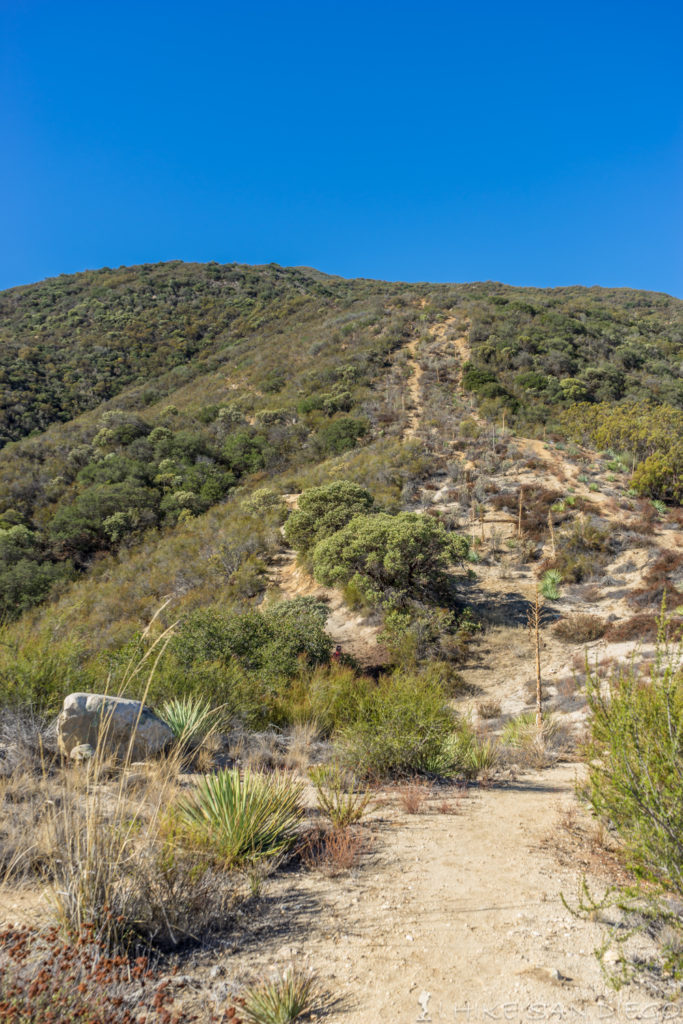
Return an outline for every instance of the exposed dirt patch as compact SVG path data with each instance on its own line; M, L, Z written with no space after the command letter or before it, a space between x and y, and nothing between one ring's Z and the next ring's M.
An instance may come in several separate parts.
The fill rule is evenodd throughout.
M377 638L382 626L377 616L369 618L349 609L338 590L320 585L302 568L297 565L295 552L287 551L277 557L271 565L270 584L288 599L300 596L312 596L324 601L328 606L330 613L326 627L335 644L341 645L343 653L354 658L363 665L379 666L388 662L390 657Z

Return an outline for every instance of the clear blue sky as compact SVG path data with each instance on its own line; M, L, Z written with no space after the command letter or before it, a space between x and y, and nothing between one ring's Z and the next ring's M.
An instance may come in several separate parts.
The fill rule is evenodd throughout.
M498 280L521 285L597 284L646 288L683 296L683 6L680 1L539 3L466 2L231 2L134 2L0 0L1 39L0 288L87 268L173 259L314 266L330 273L401 280Z

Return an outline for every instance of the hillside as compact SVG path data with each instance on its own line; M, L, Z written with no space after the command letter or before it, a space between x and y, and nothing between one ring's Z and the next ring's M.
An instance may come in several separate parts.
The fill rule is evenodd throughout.
M519 289L497 284L441 285L346 281L303 269L165 265L79 275L4 293L2 328L33 369L24 375L6 351L9 439L0 458L0 1000L45 1001L90 1021L130 1021L146 998L147 1021L238 1021L257 981L316 978L315 1013L351 1024L439 1019L456 1011L519 1020L576 1015L592 1024L610 1015L666 1013L683 991L681 688L680 633L683 626L683 415L681 385L683 302L659 294L593 288ZM165 757L121 764L84 743L57 755L54 718L67 694L106 691L145 700L175 735ZM209 785L255 787L239 807ZM276 814L258 845L249 831L267 812ZM232 848L238 811L246 846Z
M451 431L458 383L475 396L481 415L525 433L548 433L615 448L642 461L653 455L666 461L681 430L683 302L659 294L593 288L517 289L493 283L469 285L411 285L336 279L309 270L172 263L84 273L11 290L0 295L0 437L8 442L0 452L0 517L6 528L0 558L0 613L11 617L45 599L109 554L167 543L165 534L223 501L246 479L314 467L359 445L368 457L405 433L414 414L418 386L434 433ZM680 453L644 475L640 492L677 502ZM429 346L430 329L450 323L450 335L467 337L467 361L447 345ZM615 425L614 408L626 411Z

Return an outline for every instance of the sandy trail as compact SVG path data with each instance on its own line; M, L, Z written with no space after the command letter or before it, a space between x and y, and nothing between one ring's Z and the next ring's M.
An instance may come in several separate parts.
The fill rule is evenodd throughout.
M276 557L271 565L270 584L288 600L298 596L312 596L324 601L331 611L325 627L335 644L341 645L343 653L355 658L363 665L384 665L389 659L388 652L378 643L377 636L381 629L380 623L351 610L345 603L340 591L320 585L303 569L297 565L295 553L289 549Z
M414 338L407 344L407 350L412 371L407 383L409 400L408 422L403 436L407 439L415 437L419 426L422 414L421 385L421 380L423 373L417 354L418 338Z
M577 870L561 866L546 844L549 834L558 829L558 813L574 802L575 765L562 764L541 773L534 772L502 788L480 789L460 801L458 814L439 813L438 807L444 798L458 805L448 789L431 801L425 814L408 815L393 801L375 814L375 850L363 866L343 879L306 875L295 882L274 878L269 896L287 915L294 906L295 931L260 934L249 952L240 952L225 963L232 976L243 968L257 971L288 958L313 968L340 1002L327 1019L340 1024L411 1024L415 1021L530 1020L529 1005L576 1007L588 1023L602 1019L598 1000L618 1001L606 987L593 951L605 937L598 924L577 920L563 907L561 892L571 901L576 892ZM418 1001L429 993L426 1016ZM470 1004L470 1016L454 1013ZM500 1006L509 1004L505 1018Z

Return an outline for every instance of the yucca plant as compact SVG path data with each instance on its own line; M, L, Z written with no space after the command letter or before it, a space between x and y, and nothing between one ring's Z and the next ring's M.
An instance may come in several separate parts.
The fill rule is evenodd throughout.
M517 748L525 748L539 742L539 738L548 743L554 738L558 731L558 719L552 715L544 716L541 734L539 733L535 711L523 713L508 721L503 729L501 740L504 745Z
M192 695L167 701L163 704L160 715L173 732L176 738L182 745L193 746L201 742L211 729L211 718L215 719L216 711L212 710L208 702Z
M315 980L310 974L294 969L290 969L284 973L282 977L272 981L265 981L245 993L242 1015L252 1024L291 1024L313 1010L316 999Z
M491 739L481 740L468 721L463 719L456 731L452 732L444 741L439 752L432 756L427 766L429 773L444 778L454 778L460 775L475 779L480 772L491 769L498 763L498 747Z
M280 773L268 774L245 771L242 775L237 767L203 777L193 793L179 801L176 806L177 818L197 840L211 848L223 859L227 867L236 867L281 854L291 846L296 838L298 825L304 813L302 801L304 785Z
M551 600L559 600L559 586L562 582L563 578L561 573L555 569L549 569L543 575L540 586L540 591L545 598Z
M354 777L337 766L324 765L311 768L309 773L316 791L319 809L328 817L335 828L343 828L360 820L366 812L371 799L371 792L366 788L360 787Z

